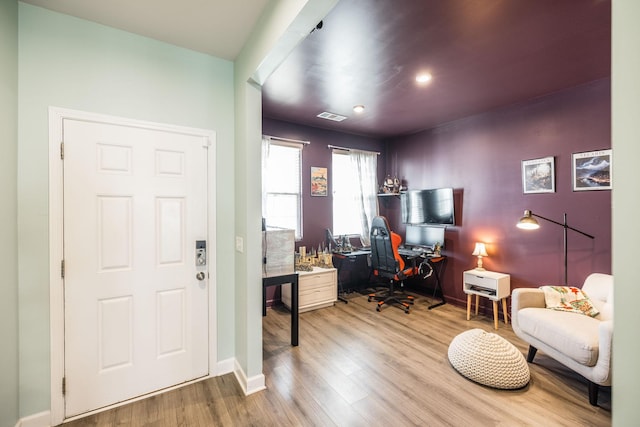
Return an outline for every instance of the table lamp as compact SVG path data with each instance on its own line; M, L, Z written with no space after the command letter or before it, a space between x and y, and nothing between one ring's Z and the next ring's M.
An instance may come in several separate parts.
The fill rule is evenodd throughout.
M472 254L473 256L477 256L478 258L476 270L484 270L483 265L482 259L483 257L487 257L488 255L486 251L485 244L480 242L476 242L474 250Z

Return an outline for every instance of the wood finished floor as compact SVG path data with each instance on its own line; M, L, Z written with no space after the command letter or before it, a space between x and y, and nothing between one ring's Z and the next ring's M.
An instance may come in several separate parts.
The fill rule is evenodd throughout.
M465 309L448 304L428 311L429 299L419 295L410 315L395 307L387 307L379 314L365 296L354 293L348 296L349 304L337 302L336 306L300 314L300 347L289 346L289 313L283 308L269 309L263 323L264 366L267 390L245 397L232 374L206 380L165 393L65 424L67 426L409 426L611 426L611 389L606 387L600 391L599 408L588 404L586 381L539 351L531 367L531 383L522 390L506 391L488 388L469 381L457 373L448 362L447 351L450 342L458 334L469 329L478 328L497 333L515 345L525 354L527 347L504 322L494 331L492 317L481 315L467 322Z

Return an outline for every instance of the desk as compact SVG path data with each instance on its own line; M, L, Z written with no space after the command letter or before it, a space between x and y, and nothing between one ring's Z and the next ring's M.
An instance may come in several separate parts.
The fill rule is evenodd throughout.
M263 284L263 316L266 316L266 288L273 286L291 283L291 346L298 346L299 342L299 304L298 273L289 274L274 276L263 276L262 282Z
M336 252L332 253L332 260L333 264L337 271L337 279L339 292L338 293L338 300L347 303L349 302L345 298L340 296L340 294L344 293L344 285L341 279L341 273L344 269L347 263L351 263L355 264L359 258L366 258L371 254L370 250L356 250L348 253Z
M438 292L440 301L429 306L428 309L430 310L446 303L442 289L441 279L447 260L447 256L436 256L424 254L420 252L407 249L399 249L399 254L409 261L417 263L418 259L425 259L433 270L433 274L435 282L432 298L436 298ZM333 263L337 270L338 274L338 285L340 290L342 290L342 284L340 278L340 272L344 267L346 262L355 262L360 257L365 257L370 255L371 251L369 249L365 250L359 250L348 253L333 253ZM346 302L344 298L338 298Z
M438 290L441 292L439 296L441 301L430 306L427 308L430 310L439 306L446 304L442 288L441 281L441 277L445 267L447 260L446 256L431 256L427 258L428 262L433 269L434 276L435 280L435 284L433 293L432 297L435 298Z
M439 290L439 296L440 302L434 303L427 308L430 310L440 306L446 304L441 284L441 278L447 259L446 257L441 255L436 256L418 251L414 251L410 249L399 249L398 252L402 257L411 262L416 266L419 259L426 261L432 270L435 281L435 284L432 296L435 299Z

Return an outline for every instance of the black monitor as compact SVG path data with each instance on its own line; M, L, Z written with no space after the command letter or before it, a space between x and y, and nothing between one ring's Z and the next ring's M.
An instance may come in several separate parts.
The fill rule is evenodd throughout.
M411 190L401 194L401 218L403 223L408 224L424 224L455 225L454 207L453 188L439 188L437 189Z
M439 244L442 249L444 248L445 238L445 227L441 226L413 225L406 225L406 231L404 245L412 247L415 246L434 249L435 245Z

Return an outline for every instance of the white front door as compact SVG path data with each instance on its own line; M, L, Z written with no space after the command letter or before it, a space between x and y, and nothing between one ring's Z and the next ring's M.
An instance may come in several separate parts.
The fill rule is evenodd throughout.
M207 138L155 129L69 119L63 119L64 147L64 234L65 416L69 417L208 375L208 266L196 264L196 241L207 241Z

